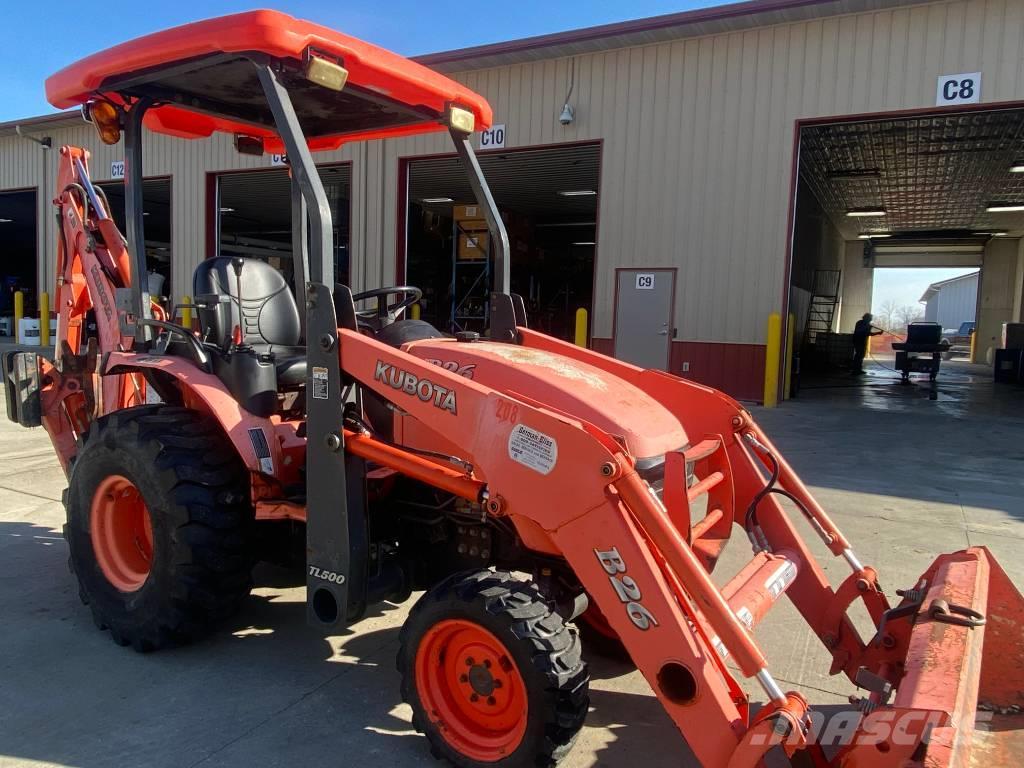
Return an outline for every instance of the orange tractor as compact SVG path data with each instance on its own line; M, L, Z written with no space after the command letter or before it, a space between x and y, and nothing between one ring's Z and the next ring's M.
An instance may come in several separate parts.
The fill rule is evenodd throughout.
M423 589L403 628L398 662L404 699L435 753L458 766L548 766L567 754L588 712L588 674L574 622L579 617L618 639L704 766L758 766L773 749L803 766L967 766L979 709L1016 713L1023 701L1023 598L985 548L941 555L917 582L891 596L740 404L712 389L578 348L529 329L522 298L509 292L508 237L471 146L470 135L491 122L485 99L443 76L371 45L278 13L258 10L152 34L84 59L47 81L48 98L57 107L81 106L105 143L125 142L126 232L117 231L102 192L90 182L87 150L62 146L56 204L60 222L56 275L57 339L53 360L20 349L3 355L8 412L16 422L47 429L68 479L66 536L82 599L116 642L144 652L195 639L244 600L255 560L304 539L309 622L326 632L338 632L379 601L398 602ZM331 211L310 152L352 141L393 137L448 130L491 231L495 264L488 333L448 336L404 313L421 295L413 286L386 287L357 294L336 283ZM292 186L294 286L266 262L247 258L206 259L193 274L198 329L181 325L145 291L142 127L183 138L232 134L238 151L287 153ZM754 636L758 623L786 595L832 657L831 673L845 675L866 691L854 708L855 727L837 748L824 749L815 731L816 713L800 693L782 690ZM719 588L710 574L736 528L754 550L748 565ZM833 588L789 515L800 515L850 574ZM988 762L1020 734L1011 724L984 734ZM874 627L861 635L846 614L861 600ZM737 677L757 681L765 702L754 712Z

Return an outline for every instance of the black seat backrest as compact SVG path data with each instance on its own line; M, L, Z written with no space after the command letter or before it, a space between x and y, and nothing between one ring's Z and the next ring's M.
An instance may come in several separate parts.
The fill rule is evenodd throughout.
M193 273L193 288L196 299L209 294L228 295L232 300L198 311L204 338L219 345L229 343L235 325L240 325L243 343L251 345L259 351L273 352L275 347L293 347L299 345L301 332L298 310L290 287L280 272L262 260L245 258L241 276L241 323L239 317L237 281L230 257L219 257L202 261Z
M908 325L906 342L909 344L924 345L939 345L942 335L942 324L931 322L919 321L921 322L913 322Z

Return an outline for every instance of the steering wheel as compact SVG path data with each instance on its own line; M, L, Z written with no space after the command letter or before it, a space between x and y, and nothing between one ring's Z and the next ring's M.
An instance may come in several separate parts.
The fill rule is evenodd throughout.
M411 286L392 286L368 290L357 294L352 297L354 303L377 298L377 305L375 309L356 310L356 315L359 320L363 320L366 324L378 330L396 321L405 310L420 300L423 294L421 289ZM386 299L392 295L399 299L392 303Z

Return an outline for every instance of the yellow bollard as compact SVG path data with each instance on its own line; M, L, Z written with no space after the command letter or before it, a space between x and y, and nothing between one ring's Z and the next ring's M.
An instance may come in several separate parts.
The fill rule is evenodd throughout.
M977 331L977 324L974 331L970 335L970 343L969 362L976 363L976 342L978 334Z
M50 343L50 317L49 296L48 292L43 291L40 295L39 302L40 330L40 344L47 347Z
M20 323L24 315L24 295L22 291L16 291L14 295L14 337L16 341L20 340Z
M770 408L776 407L778 402L778 391L781 348L781 317L779 313L771 313L768 318L764 386L764 396L763 403L765 407Z
M182 304L181 325L190 330L192 329L192 311L191 306L192 300L190 295L183 295L182 300Z
M791 398L791 390L792 376L796 315L791 312L788 317L785 371L784 376L783 401Z
M419 320L421 315L421 308L418 302L411 306L410 311L411 319Z
M575 326L574 343L578 346L585 348L587 347L587 338L588 312L586 308L581 307L576 310L575 317Z

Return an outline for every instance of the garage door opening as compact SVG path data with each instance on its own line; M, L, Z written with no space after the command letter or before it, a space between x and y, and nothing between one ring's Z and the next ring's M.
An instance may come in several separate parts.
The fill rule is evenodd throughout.
M35 189L20 191L0 192L0 235L3 245L3 256L0 268L0 318L14 318L14 292L21 290L24 295L24 310L26 316L35 316L37 312L37 201ZM4 330L10 329L13 335L13 324L4 324Z
M564 147L483 153L479 160L509 233L511 289L524 297L531 326L562 339L573 339L577 309L591 311L599 202L600 144L587 144ZM413 160L408 163L405 282L422 289L421 318L448 332L484 329L494 260L484 222L459 161L454 156Z
M906 371L896 371L894 343L906 342L906 328L911 320L938 324L929 333L944 336L957 351L939 364L938 381L954 381L958 372L991 379L990 369L957 369L957 359L965 364L973 348L973 363L990 362L1000 342L1002 323L1020 320L1024 264L1021 255L1024 224L1024 110L1006 108L801 126L789 293L794 342L789 348L789 392L817 387L837 389L901 381ZM877 379L859 374L853 332L866 313L874 314L873 324L887 333L872 340L868 358L885 359L884 370L867 366ZM911 380L928 381L935 365L927 361L911 373ZM974 339L961 339L971 322L975 323Z
M181 297L173 292L190 293L189 289L171 285L172 233L171 178L152 178L143 181L143 213L148 283L150 294L170 310ZM110 214L121 232L125 234L125 189L122 181L97 184L105 193L110 205Z
M218 255L251 257L264 260L282 272L291 285L294 278L291 235L292 231L290 178L286 167L266 170L223 174L217 178ZM351 167L348 163L319 167L319 172L331 208L335 249L334 258L337 282L349 283L349 236L351 181Z

